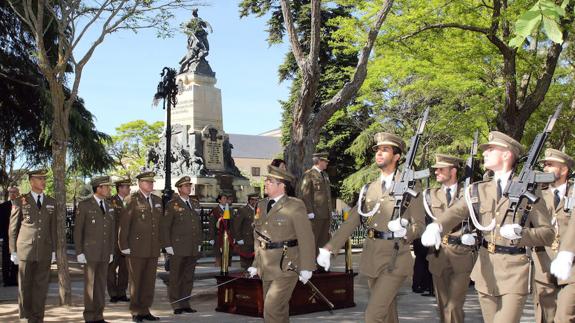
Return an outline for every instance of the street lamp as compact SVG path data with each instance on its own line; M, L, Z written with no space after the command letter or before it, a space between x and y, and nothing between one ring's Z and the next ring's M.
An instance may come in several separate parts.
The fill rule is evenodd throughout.
M178 88L176 82L176 73L175 69L164 67L161 73L162 78L157 87L157 92L154 96L154 101L158 101L163 98L163 107L166 111L166 120L165 137L166 141L165 154L165 184L162 197L164 207L171 198L173 194L171 187L171 136L172 132L171 125L171 108L175 107L177 101L176 96L178 93Z

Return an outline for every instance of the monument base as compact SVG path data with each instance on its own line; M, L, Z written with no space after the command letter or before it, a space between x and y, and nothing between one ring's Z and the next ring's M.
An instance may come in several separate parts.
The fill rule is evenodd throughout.
M228 284L218 287L218 304L215 311L259 317L263 317L264 302L262 281L258 278L246 278L241 276L244 274L232 274L225 276L216 276L217 284L221 284L232 279L242 277ZM358 274L354 273L330 272L328 273L314 274L311 279L313 283L334 305L336 309L354 307L354 277ZM290 300L290 315L296 315L322 311L326 311L330 308L323 302L319 296L313 294L309 286L304 285L298 281Z

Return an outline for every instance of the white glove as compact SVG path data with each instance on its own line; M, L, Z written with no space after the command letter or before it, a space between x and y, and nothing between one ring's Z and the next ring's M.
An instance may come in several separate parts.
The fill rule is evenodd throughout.
M394 237L397 238L404 238L406 236L407 230L408 229L403 228L397 231L393 231Z
M109 264L110 263L112 263L114 258L113 254L110 254Z
M257 268L253 267L249 267L247 270L249 274L249 277L252 278L256 275L257 275Z
M121 253L125 255L130 255L131 251L129 248L127 249L121 250Z
M500 231L501 236L507 239L511 240L520 239L521 237L522 227L518 224L503 224L505 225L501 226Z
M51 263L56 263L56 253L54 252L52 252Z
M408 224L408 220L402 218L398 218L394 220L388 222L388 229L393 232L400 231L405 228Z
M313 213L308 213L308 219L314 219L315 218L315 214Z
M244 240L238 240L236 243L239 245L244 245Z
M12 254L11 252L10 259L14 264L18 265L19 260L16 252L13 252Z
M299 280L305 285L309 280L312 276L312 271L305 270L301 270L299 276Z
M573 260L575 254L571 252L567 251L560 251L557 255L555 259L551 263L550 268L550 272L554 275L561 280L567 280L570 276L572 268Z
M174 252L172 247L170 246L171 247L166 247L165 249L167 254L174 255Z
M425 246L435 246L436 249L439 249L440 246L442 241L441 234L441 230L442 232L440 225L437 223L432 223L427 226L425 231L424 232L421 237L421 243Z
M209 243L209 244L213 246L215 243L215 241L214 240L210 240Z
M324 267L325 270L328 271L330 266L330 258L331 256L330 251L324 248L319 248L319 253L316 260L318 264L319 265L323 267Z
M466 233L468 234L464 234L461 236L461 240L462 244L469 246L471 246L475 245L476 241L474 235L472 234Z
M86 264L87 262L87 260L84 254L83 253L78 255L77 256L77 262L82 264Z

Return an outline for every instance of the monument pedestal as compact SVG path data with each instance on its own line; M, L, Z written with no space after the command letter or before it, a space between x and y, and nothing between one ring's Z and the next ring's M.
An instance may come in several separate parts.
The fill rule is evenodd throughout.
M216 276L217 285L235 278L242 277L225 285L218 287L218 304L215 311L259 317L263 317L264 302L263 295L263 286L262 281L258 278L246 278L241 274L232 274L225 276ZM314 274L311 279L313 283L334 305L336 309L354 307L354 277L358 274L354 273L330 272L328 273ZM321 300L319 296L313 294L312 289L298 281L290 300L290 315L295 315L322 311L326 311L330 308Z

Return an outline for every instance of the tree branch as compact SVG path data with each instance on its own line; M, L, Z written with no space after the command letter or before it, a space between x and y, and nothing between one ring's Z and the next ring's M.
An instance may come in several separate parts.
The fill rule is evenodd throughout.
M281 0L281 7L284 20L284 24L286 29L293 53L299 68L303 71L304 70L305 60L301 45L297 37L297 32L296 32L291 12L291 8L289 4L288 0Z
M441 29L452 28L464 30L471 31L487 35L489 33L489 29L477 26L461 24L459 23L440 23L434 24L424 26L413 32L409 34L396 39L396 41L402 41L408 39L417 35L425 31L435 29Z

